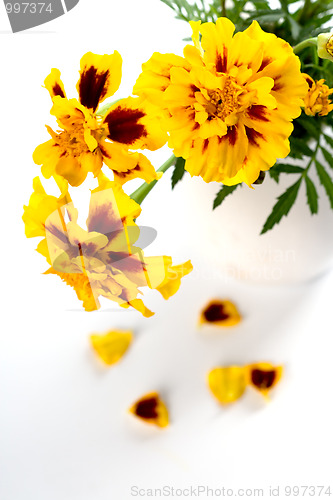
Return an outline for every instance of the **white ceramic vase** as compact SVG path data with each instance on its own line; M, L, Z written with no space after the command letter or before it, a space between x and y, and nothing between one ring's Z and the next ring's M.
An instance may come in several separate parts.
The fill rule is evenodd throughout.
M326 193L319 183L314 167L310 176L316 185L319 196L319 214L311 215L306 201L305 182L301 186L297 200L287 217L283 217L280 223L264 235L259 234L278 197L286 188L298 179L295 175L282 174L278 185L267 173L264 183L251 189L246 186L239 188L228 197L221 206L212 212L212 205L216 194L220 187L217 183L206 184L199 178L186 179L185 189L189 200L189 211L196 221L199 239L197 249L202 256L210 261L215 272L223 273L224 277L238 279L260 284L283 284L298 283L310 280L327 271L333 264L333 214Z

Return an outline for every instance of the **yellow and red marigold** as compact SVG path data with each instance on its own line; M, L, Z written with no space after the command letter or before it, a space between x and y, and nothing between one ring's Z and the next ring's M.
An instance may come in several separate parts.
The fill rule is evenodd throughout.
M87 231L78 225L78 212L67 196L66 185L63 186L63 191L59 198L46 194L38 178L34 179L34 192L31 196L28 206L24 207L23 219L25 223L27 237L41 236L43 238L36 249L44 256L51 267L47 270L45 274L55 274L73 288L87 312L100 308L99 297L104 297L117 303L124 308L133 307L147 317L153 314L143 303L140 297L142 294L141 287L147 287L158 290L166 300L175 294L180 286L181 278L192 271L191 261L173 267L171 257L164 256L154 257L145 257L141 248L134 246L140 235L140 229L135 222L141 212L140 206L126 195L118 183L109 180L101 173L98 177L99 186L92 191L87 222Z
M325 79L320 79L319 81L315 81L308 75L304 73L303 75L308 85L308 91L304 99L304 110L306 114L310 116L314 116L317 114L320 116L325 116L333 110L333 106L332 102L329 98L330 95L333 94L333 89L330 89L325 83Z
M250 185L258 178L260 171L268 170L278 158L283 158L289 154L289 137L293 129L292 120L300 115L304 97L307 91L307 86L300 72L300 62L288 43L272 34L264 32L255 20L246 31L234 34L235 27L231 21L222 17L215 23L191 22L194 46L186 45L183 58L168 54L155 53L149 61L143 65L143 70L134 87L134 93L155 103L159 101L165 117L164 125L170 136L169 144L177 157L182 156L186 161L185 168L193 175L201 176L206 182L217 181L229 185L245 182Z
M56 117L60 130L54 132L50 126L46 127L52 138L37 147L33 156L35 163L42 166L42 174L47 178L57 174L63 177L73 186L78 186L83 182L90 171L96 177L105 163L114 173L114 178L121 184L135 177L139 177L148 182L159 178L150 162L139 150L143 149L156 150L166 142L166 135L162 130L156 108L143 99L130 97L114 103L103 116L99 114L98 105L116 92L120 84L122 60L120 54L116 51L110 55L97 55L90 52L84 55L81 60L80 77L77 86L79 99L67 99L58 69L53 69L44 82L54 104L50 113Z

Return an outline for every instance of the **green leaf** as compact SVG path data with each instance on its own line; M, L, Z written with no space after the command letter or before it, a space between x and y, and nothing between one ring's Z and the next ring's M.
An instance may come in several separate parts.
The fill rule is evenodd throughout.
M217 194L213 204L213 209L217 208L218 206L222 204L222 203L228 195L229 195L234 191L235 191L240 184L236 184L238 185L230 186L223 185L221 189Z
M304 169L304 168L301 167L296 165L280 163L276 163L271 169L272 171L272 169L277 172L282 173L303 173Z
M331 206L332 210L333 208L333 182L331 178L322 165L317 161L315 161L317 171L319 179L325 190L329 199Z
M263 234L270 230L278 223L279 223L283 216L286 216L289 212L296 200L300 185L301 186L302 176L297 182L289 187L283 194L278 197L278 201L274 206L271 213L267 219L260 234Z
M288 15L288 22L289 20L292 36L295 39L293 40L297 40L299 36L301 28L300 26L291 15Z
M172 189L174 189L174 188L178 182L182 179L185 173L185 161L182 157L178 157L176 161L172 176L171 183L172 181Z
M302 139L296 138L291 136L290 138L290 142L291 148L294 152L301 153L306 156L312 157L313 153L313 152Z
M310 210L311 214L316 214L318 211L318 194L316 189L315 186L310 178L306 176L305 178L306 186L307 203L308 203Z
M326 148L321 147L321 150L326 161L331 168L333 168L333 158L330 152L325 149Z
M320 130L318 126L317 127L313 118L305 119L301 118L303 119L298 119L297 122L298 123L308 132L310 136L314 138L318 138L320 133Z
M329 146L333 149L333 138L330 137L325 134L324 135L325 140Z
M272 168L269 170L269 174L272 179L275 180L276 183L279 183L279 178L280 172L278 172Z

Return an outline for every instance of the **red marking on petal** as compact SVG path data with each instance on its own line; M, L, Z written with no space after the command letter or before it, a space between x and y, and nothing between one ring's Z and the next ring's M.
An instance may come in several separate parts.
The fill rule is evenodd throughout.
M144 126L137 121L147 115L140 109L122 108L120 106L113 110L106 116L105 121L108 125L109 133L108 137L112 140L124 144L132 144L139 139L147 136L147 132Z
M124 178L125 178L133 172L137 172L141 170L141 168L139 164L137 164L133 169L121 172L116 172L117 177Z
M137 404L134 411L137 416L146 419L154 419L158 417L157 410L157 402L156 398L151 398L138 402Z
M65 95L59 83L57 83L52 87L52 91L54 95L55 96L59 96L63 98L65 98Z
M106 149L102 148L104 147L99 144L99 148L103 156L107 158L111 158L111 156Z
M79 90L80 100L81 104L85 106L89 109L93 109L95 111L99 103L107 93L107 88L106 84L109 74L109 70L98 74L98 69L92 66L82 72L79 83Z
M279 82L280 77L281 79L281 75L280 75L274 79L274 85L272 89L273 91L277 91L281 90L284 86L281 82Z
M256 120L258 120L268 122L269 120L266 116L267 109L265 106L261 105L252 105L248 110L248 115L251 119Z
M46 230L61 241L65 243L69 244L69 239L68 241L67 233L65 233L52 223L48 222L46 222L45 226Z
M262 71L266 66L272 62L272 58L268 57L264 57L261 64L260 69L259 67L258 72Z
M207 150L209 143L209 139L205 139L203 143L202 149L202 153L203 153Z
M118 210L114 211L112 204L110 203L101 204L94 208L89 215L87 226L89 231L95 231L101 234L106 235L110 233L116 232L123 229L123 225L119 216Z
M246 134L250 144L257 147L259 146L258 140L259 138L265 140L265 139L264 135L251 128L247 127L245 127Z
M216 322L223 321L229 319L230 315L226 313L224 309L225 309L223 304L216 303L212 303L203 313L203 314L207 322Z
M273 369L268 371L257 369L253 369L251 373L251 380L254 385L260 389L269 389L273 385L276 378L276 373Z
M228 51L226 46L223 46L223 54L217 53L216 56L216 71L219 72L225 73L227 69L227 59Z
M224 137L227 139L228 139L230 145L234 146L237 140L238 134L237 127L233 126L231 127L229 127L226 136L222 136Z
M315 82L311 79L312 78L308 76L308 77L305 78L307 83L308 83L309 88L311 88L314 83Z

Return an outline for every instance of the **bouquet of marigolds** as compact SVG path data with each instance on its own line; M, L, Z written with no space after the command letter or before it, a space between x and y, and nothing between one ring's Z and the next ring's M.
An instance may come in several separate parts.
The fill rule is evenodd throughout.
M306 186L307 201L312 215L318 212L318 194L312 177L316 172L333 208L332 154L333 142L333 106L330 97L333 92L333 36L330 31L333 3L325 0L299 2L284 0L275 8L266 0L205 1L161 0L175 11L178 18L191 24L192 38L184 48L183 55L154 53L143 65L133 88L134 95L114 102L112 95L118 90L121 79L122 59L118 52L106 47L107 55L85 54L82 58L77 86L78 98L68 98L58 69L52 69L44 83L52 101L51 113L58 125L56 130L48 126L49 140L36 148L33 155L34 162L41 167L41 176L57 185L58 195L47 194L39 176L33 180L34 189L23 215L27 237L42 237L36 249L48 262L49 268L46 273L56 275L73 288L87 311L99 308L99 297L105 297L124 307L134 307L147 317L152 314L140 299L143 287L155 288L167 299L178 291L182 278L192 270L191 262L174 265L169 256L147 257L136 243L141 232L137 222L143 201L168 168L173 168L172 189L187 172L192 176L200 176L206 182L217 182L221 186L212 205L215 210L238 187L255 189L255 185L263 183L267 174L278 182L281 175L292 175L289 188L280 195L265 223L262 234L271 229L292 209L302 183ZM86 189L87 180L94 180L86 227L78 223L78 208L72 200L71 193L78 189ZM157 171L144 154L144 150L155 151L167 143L173 154ZM124 183L139 178L145 182L129 196L123 190Z

